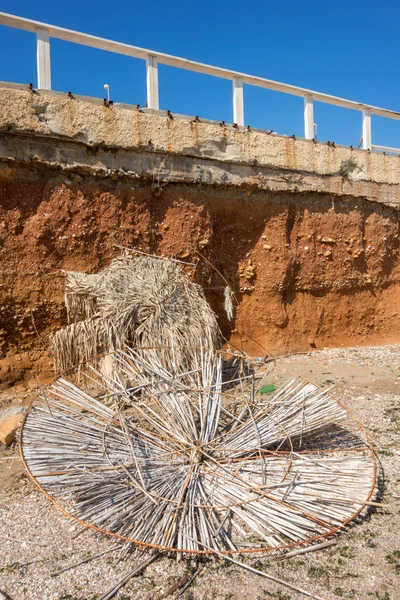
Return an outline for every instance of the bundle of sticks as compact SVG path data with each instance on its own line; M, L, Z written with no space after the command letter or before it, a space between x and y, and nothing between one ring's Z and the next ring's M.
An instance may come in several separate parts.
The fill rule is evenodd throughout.
M66 272L65 304L69 324L52 335L50 350L54 360L56 372L60 373L91 360L100 355L109 354L108 359L101 358L97 363L104 372L115 372L111 351L128 347L138 347L144 355L148 348L156 347L159 361L170 369L177 371L191 368L193 355L201 340L205 349L215 350L221 347L221 336L216 316L207 302L201 287L190 281L178 262L171 259L146 255L134 255L127 252L112 261L110 265L100 273L88 274L77 272Z
M266 552L304 544L335 532L361 511L370 498L377 479L373 452L343 408L330 393L301 378L292 379L271 395L261 394L267 372L242 355L210 350L207 344L200 344L192 353L190 368L168 370L157 349L118 349L112 354L119 376L107 375L93 363L60 378L44 389L27 414L21 433L22 454L27 468L38 485L70 516L105 533L143 547L187 554ZM171 357L178 350L170 347Z

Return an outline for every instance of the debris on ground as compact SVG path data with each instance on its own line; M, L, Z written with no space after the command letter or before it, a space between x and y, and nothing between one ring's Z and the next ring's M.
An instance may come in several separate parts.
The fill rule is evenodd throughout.
M174 367L178 371L185 369L189 370L193 361L192 353L201 339L204 349L215 350L221 347L221 336L216 317L205 298L202 288L189 280L178 262L171 259L146 255L133 256L128 252L112 261L109 267L97 274L88 274L76 272L66 272L66 285L65 302L69 325L54 334L51 341L51 350L57 372L63 372L96 357L128 346L141 348L143 352L156 346L160 362L168 368Z
M356 520L355 526L346 528L341 536L335 536L336 545L318 548L320 541L312 545L314 551L301 555L298 550L290 550L286 555L275 552L259 558L250 554L240 559L260 572L264 572L327 600L343 597L356 600L368 600L372 597L394 600L397 596L398 580L397 567L400 555L397 535L398 501L400 494L396 451L400 446L397 412L400 408L394 384L400 370L399 345L372 348L332 349L277 359L274 370L269 372L263 385L272 382L277 387L292 374L309 377L320 385L326 385L328 380L336 380L335 394L349 405L357 420L362 421L378 450L378 461L383 464L384 481L380 475L376 505L370 503ZM16 600L57 600L61 598L94 599L119 582L127 573L147 557L137 549L127 560L118 561L119 550L95 558L97 554L108 551L115 543L122 549L124 545L79 524L75 525L60 511L50 508L47 498L38 492L26 478L18 478L13 487L0 487L0 532L1 538L0 589ZM259 577L222 561L201 563L202 571L181 597L185 600L238 600L242 598L302 598L301 594L271 581L267 583ZM185 576L194 574L198 567L184 559L177 563L162 554L140 577L131 579L116 597L134 600L157 600L175 583ZM19 460L7 450L0 465L4 470ZM72 565L72 570L55 577L50 574ZM90 557L94 559L77 567L73 565ZM33 557L30 542L36 543ZM286 558L279 560L267 559L281 556Z
M236 369L228 381L223 381L223 355L199 351L190 373L170 373L159 363L156 349L152 357L143 358L138 350L114 352L118 371L135 384L127 390L89 365L88 372L79 370L79 385L62 376L44 390L27 415L22 432L22 456L31 475L43 490L70 515L88 525L140 546L190 554L202 554L212 552L243 553L288 548L334 533L360 511L371 498L376 480L374 455L361 432L352 433L349 428L347 412L329 393L304 380L294 379L270 396L257 394L266 373L255 373L249 360L236 356Z

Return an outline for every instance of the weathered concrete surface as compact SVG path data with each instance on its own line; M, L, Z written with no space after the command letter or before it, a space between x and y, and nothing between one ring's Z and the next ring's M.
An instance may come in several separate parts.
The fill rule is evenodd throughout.
M224 126L214 122L198 122L188 117L175 116L170 119L164 111L141 110L131 106L118 104L107 107L100 101L92 99L75 99L51 92L33 92L17 87L0 87L0 157L29 161L33 160L70 170L90 172L98 176L126 176L154 178L160 182L191 182L215 185L255 186L259 189L278 191L314 191L344 196L360 197L394 206L400 206L400 157L271 134L264 131ZM26 136L24 144L17 143L21 135ZM57 143L49 144L49 138L58 139Z
M29 377L38 369L43 377L51 372L51 362L45 351L48 333L65 323L63 304L63 269L94 272L106 266L122 246L181 258L197 265L186 269L189 275L203 286L227 337L258 356L269 350L277 354L323 346L367 344L400 340L400 263L399 248L400 158L355 150L214 124L122 106L106 107L99 102L0 86L0 381L8 384ZM227 280L238 301L235 323L228 323L222 307L225 281L197 252L205 256Z

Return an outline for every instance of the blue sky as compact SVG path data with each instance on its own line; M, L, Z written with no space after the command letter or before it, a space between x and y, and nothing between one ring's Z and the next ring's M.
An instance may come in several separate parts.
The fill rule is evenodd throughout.
M1 11L191 59L312 89L394 110L400 110L399 40L400 3L396 1L348 0L300 0L244 2L221 0L194 2L190 0L154 0L147 2L93 0L41 0L0 0ZM103 83L109 83L114 101L145 105L145 65L143 61L51 39L52 86L53 90L104 97ZM179 113L232 122L232 82L160 65L160 108ZM253 127L275 130L279 133L303 136L303 99L249 86L245 86L245 122ZM0 80L36 84L35 38L33 34L0 26ZM357 145L361 134L361 116L359 112L315 103L315 115L319 139ZM400 147L400 122L376 117L372 118L373 143Z

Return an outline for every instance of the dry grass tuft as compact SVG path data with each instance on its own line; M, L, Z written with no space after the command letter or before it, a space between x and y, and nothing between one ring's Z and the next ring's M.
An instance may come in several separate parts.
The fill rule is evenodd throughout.
M173 371L189 370L193 362L193 357L200 339L205 350L216 350L221 344L220 332L215 315L206 301L201 287L191 282L176 262L167 259L125 254L111 262L110 266L98 274L87 274L67 271L65 302L67 310L69 325L54 334L51 339L51 350L57 371L64 371L88 361L96 356L129 346L145 348L158 347L159 361Z

